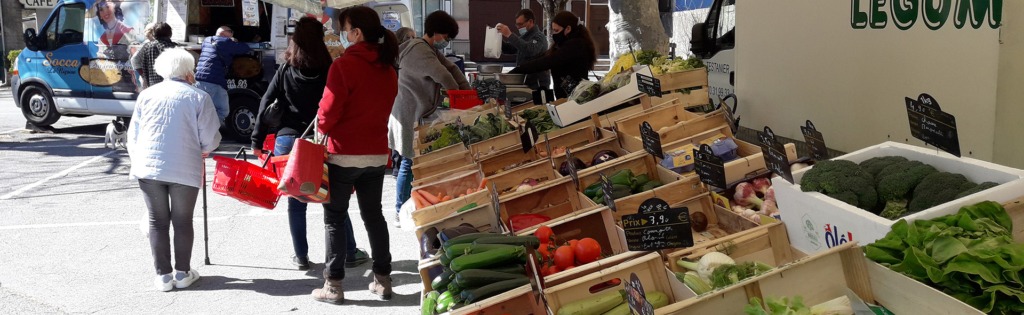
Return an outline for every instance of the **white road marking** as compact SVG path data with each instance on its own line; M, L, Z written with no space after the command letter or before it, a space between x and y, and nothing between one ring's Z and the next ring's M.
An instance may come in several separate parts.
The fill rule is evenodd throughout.
M19 131L26 130L23 128L16 128L18 129L7 130L9 131L0 132L0 134L5 134L14 132Z
M20 225L0 226L0 230L12 230L35 229L61 228L76 227L110 226L125 225L139 225L139 220L133 221L117 221L95 222L58 223L52 224L32 224ZM269 213L269 211L261 209L264 212L257 214L255 213L216 217L209 218L208 222L224 221L236 217L263 217L286 216L288 212L279 212ZM198 222L202 222L201 213L196 212L194 221ZM195 210L201 211L200 208Z
M66 176L72 172L78 169L112 154L118 152L118 151L113 150L103 154L92 158L48 177L33 183L0 197L0 200L6 200L17 196L25 192L35 188L49 181L57 178Z

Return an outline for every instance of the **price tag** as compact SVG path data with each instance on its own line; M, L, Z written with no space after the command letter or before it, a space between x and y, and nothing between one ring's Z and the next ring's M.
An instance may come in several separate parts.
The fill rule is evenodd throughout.
M652 76L642 75L644 74L636 73L637 78L638 88L640 92L644 93L650 96L660 97L663 95L661 89L662 89L660 80Z
M646 298L646 294L642 284L636 273L631 273L629 281L626 284L626 297L627 303L633 314L642 315L654 315L654 310L653 306Z
M523 132L520 136L522 147L524 153L529 152L534 146L537 139L538 132L534 125L528 120L523 128Z
M652 198L643 202L638 209L638 214L622 216L622 225L625 233L628 249L632 251L647 251L674 248L681 248L690 247L694 244L688 208L671 208L664 200L657 198Z
M701 144L700 149L692 149L696 160L694 168L701 182L715 187L725 189L727 185L723 161L720 157L716 156L710 146L706 144Z
M735 133L736 135L739 124L740 117L736 116L736 111L738 107L738 99L734 94L730 94L723 98L719 97L719 107L723 110L726 117L727 122L731 129L734 135ZM728 104L724 101L732 98L735 104L731 109Z
M937 101L931 96L927 94L921 94L917 100L909 98L905 98L911 134L916 138L956 156L960 158L961 154L955 118L952 114L946 113L941 110Z
M514 114L512 109L511 102L505 102L503 106L503 109L506 120L512 121L513 119Z
M800 127L801 131L808 146L811 158L817 161L826 160L830 158L827 147L824 142L822 134L818 131L810 120L807 120L805 126Z
M553 151L552 150L548 133L544 133L545 146L548 153L547 156L552 167L552 169L558 170L559 166L557 165L556 164L553 158L553 154L549 153Z
M565 156L569 170L569 176L571 177L574 184L578 191L580 186L578 172L575 163L572 162L573 158L572 153L570 148L566 148ZM553 154L549 154L549 158L550 156Z
M791 183L794 182L788 159L786 155L784 146L778 142L773 131L765 125L764 132L758 132L758 137L760 141L763 155L766 164L766 168L776 174L782 177Z
M531 246L526 246L528 255L527 264L527 271L535 301L536 304L540 304L544 300L543 295L543 288L544 286L543 277L540 276L540 272L538 268L536 250Z
M654 156L656 160L665 158L662 148L660 136L646 120L640 126L641 138L645 151Z
M599 175L602 185L602 192L604 195L604 201L605 205L609 207L613 212L617 212L617 208L613 196L614 187L610 180L602 173Z

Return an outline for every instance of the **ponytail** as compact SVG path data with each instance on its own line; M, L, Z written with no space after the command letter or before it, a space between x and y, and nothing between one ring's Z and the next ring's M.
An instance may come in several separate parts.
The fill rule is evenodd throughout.
M378 58L378 62L383 65L390 65L397 69L398 64L397 59L399 51L398 40L394 33L381 26L380 28L382 35L379 42Z
M340 15L339 20L342 26L347 22L351 28L358 28L362 30L365 41L369 44L378 47L378 58L377 62L383 65L397 67L398 43L396 36L382 25L376 11L368 7L361 6L357 6L344 10Z

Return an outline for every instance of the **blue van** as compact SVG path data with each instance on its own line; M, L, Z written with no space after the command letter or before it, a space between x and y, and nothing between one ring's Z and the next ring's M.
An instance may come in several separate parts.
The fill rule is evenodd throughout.
M152 12L149 0L65 0L57 5L40 30L29 29L25 31L26 47L18 57L12 69L12 95L28 121L36 126L50 126L63 116L80 117L95 115L130 117L141 86L136 73L130 62L130 57L144 42L144 28ZM228 76L231 110L223 129L227 135L246 141L252 131L260 99L276 68L273 51L265 44L253 43L249 46L255 49L251 55L236 57L235 64L256 65L241 72L232 67ZM198 50L199 46L194 44L187 49ZM238 63L239 58L250 59L243 63Z

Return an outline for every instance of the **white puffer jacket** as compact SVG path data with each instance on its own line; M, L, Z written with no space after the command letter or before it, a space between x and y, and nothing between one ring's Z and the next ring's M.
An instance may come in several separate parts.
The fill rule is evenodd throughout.
M201 188L205 170L202 154L211 152L219 146L221 137L218 130L220 126L211 97L207 93L184 82L172 80L166 80L143 91L138 97L127 134L129 156L132 164L129 176L133 179L151 179Z

